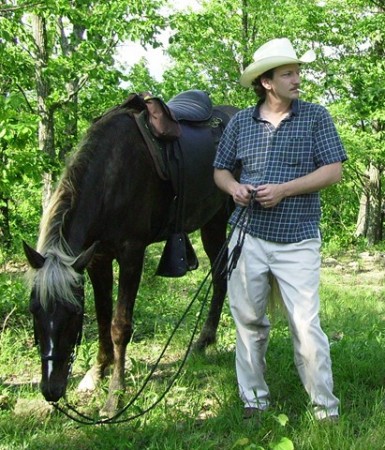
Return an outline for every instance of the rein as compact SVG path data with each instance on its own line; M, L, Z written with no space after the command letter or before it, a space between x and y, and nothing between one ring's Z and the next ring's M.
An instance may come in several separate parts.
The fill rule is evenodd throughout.
M164 347L154 365L140 388L131 400L117 412L114 416L104 419L95 419L80 412L73 406L66 402L65 404L66 410L57 403L51 403L55 409L59 411L72 420L80 424L85 425L119 424L129 422L142 416L156 407L171 389L174 383L180 374L186 362L192 348L194 339L197 332L199 323L208 300L208 297L213 284L212 279L219 274L221 276L227 275L229 280L232 272L236 267L242 248L247 231L253 203L255 198L255 193L253 190L247 207L241 209L236 221L233 225L227 238L220 250L211 268L201 283L191 301L174 328ZM192 307L208 280L211 274L211 279L204 295L190 339L184 356L177 370L168 383L164 391L150 406L131 416L123 419L119 417L131 407L139 397L151 379L170 344L176 332ZM228 257L228 262L227 267L221 272L218 271L227 253L227 248L236 227L240 227L240 232L235 247ZM72 358L71 366L74 359L74 353Z

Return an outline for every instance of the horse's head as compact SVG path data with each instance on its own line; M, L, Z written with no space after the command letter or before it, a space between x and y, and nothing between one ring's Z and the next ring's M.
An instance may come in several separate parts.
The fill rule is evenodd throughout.
M29 263L32 269L32 289L30 301L30 310L33 316L35 340L39 345L42 371L41 390L46 400L56 402L65 394L67 383L74 357L75 348L81 339L84 308L84 282L83 271L93 255L95 244L76 258L70 257L58 251L48 251L44 256L24 243L24 250Z
M30 304L30 310L33 316L34 326L35 340L39 345L41 360L41 372L42 376L40 386L42 392L46 400L56 402L65 394L68 378L74 358L75 345L80 343L82 330L83 304L83 290L80 286L76 295L79 301L79 306L60 301L46 309L41 304L35 288L32 289Z

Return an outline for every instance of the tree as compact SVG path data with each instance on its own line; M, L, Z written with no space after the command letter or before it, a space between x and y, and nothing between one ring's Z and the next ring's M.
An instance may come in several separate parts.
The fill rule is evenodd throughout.
M333 12L328 19L329 25L339 38L334 37L334 61L329 69L327 86L334 103L334 107L344 112L340 125L347 143L352 143L349 154L351 161L348 166L351 178L354 182L354 187L360 199L356 223L355 236L365 236L370 244L375 244L381 241L383 237L384 180L383 176L384 168L385 147L384 142L385 108L382 100L385 80L384 70L385 42L384 38L385 16L385 1L376 1L347 0L341 9L341 2L333 4ZM348 20L354 16L354 21Z
M48 0L4 0L0 10L0 84L3 112L0 135L1 157L5 170L0 180L2 191L0 222L11 224L16 185L10 182L25 176L24 155L29 153L34 163L28 164L28 182L36 187L36 175L47 173L47 187L54 183L67 155L76 144L81 133L91 120L126 97L128 91L149 91L167 100L184 89L203 89L210 93L214 103L232 104L242 108L255 102L254 92L241 87L238 81L241 72L251 61L256 48L270 38L286 36L291 39L300 55L311 46L319 56L313 64L303 68L304 100L319 102L327 106L334 119L348 152L349 160L345 166L343 184L330 188L324 196L324 214L325 236L331 239L344 235L346 242L362 235L372 244L382 240L383 214L384 107L381 94L384 88L384 0L304 0L300 3L293 0L281 0L261 3L254 0L202 0L200 10L165 10L166 0L116 0L111 4L100 1L77 0L52 2ZM148 71L145 60L140 61L127 75L115 65L114 52L117 45L126 39L137 41L144 45L159 46L158 33L166 28L170 30L169 47L165 50L175 63L164 73L162 82L154 81ZM37 157L37 123L40 128L40 153L42 157Z
M26 124L39 124L37 137L30 129L29 141L31 156L37 163L29 168L40 172L43 168L43 207L47 203L53 185L68 153L76 144L79 134L91 119L113 105L122 101L126 94L119 84L124 75L114 66L114 54L117 43L125 39L139 40L144 43L155 43L158 30L162 29L164 18L157 12L164 2L160 0L143 1L139 0L117 0L111 5L101 1L90 2L85 0L57 1L43 0L39 1L7 0L0 8L0 61L1 65L0 90L5 106L17 103L18 111L8 110L1 120L5 130L0 138L4 168L1 185L9 184L10 175L7 171L7 161L18 162L17 158L9 157L18 145L14 140L17 127L12 117L22 113ZM9 236L9 206L12 201L12 191L3 189L1 201L3 234ZM32 150L39 148L44 158L37 158Z

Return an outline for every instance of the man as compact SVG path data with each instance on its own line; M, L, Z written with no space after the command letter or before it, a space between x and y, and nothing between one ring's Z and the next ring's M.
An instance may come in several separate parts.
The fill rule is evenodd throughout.
M333 393L333 383L328 339L321 328L319 317L320 238L319 225L321 213L319 191L341 180L342 163L347 157L330 115L324 107L300 100L300 66L315 60L315 54L311 49L298 59L289 39L270 40L255 52L253 61L241 75L240 82L243 87L253 87L259 99L257 105L238 112L226 128L220 143L214 165L214 178L218 187L232 196L237 207L229 222L235 225L241 209L248 205L252 195L253 203L248 217L247 230L238 262L229 279L228 290L231 311L237 328L236 367L240 395L245 405L244 417L248 418L268 408L270 401L269 389L264 379L265 361L270 325L265 312L270 289L269 280L270 273L276 278L287 313L293 341L295 363L302 382L310 398L315 419L338 419L339 401ZM229 245L230 255L238 240L240 229L236 227ZM239 181L233 174L237 167L241 170Z

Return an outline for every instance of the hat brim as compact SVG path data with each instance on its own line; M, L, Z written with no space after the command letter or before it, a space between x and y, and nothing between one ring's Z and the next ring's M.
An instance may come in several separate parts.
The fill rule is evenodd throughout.
M257 77L261 75L267 71L280 66L291 64L300 64L313 62L316 58L316 54L313 50L309 50L299 59L283 56L275 56L264 58L258 61L252 63L245 69L240 78L240 84L244 87L251 87L253 82Z

